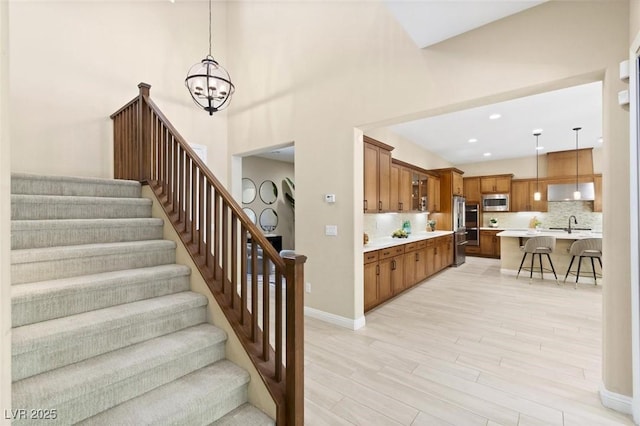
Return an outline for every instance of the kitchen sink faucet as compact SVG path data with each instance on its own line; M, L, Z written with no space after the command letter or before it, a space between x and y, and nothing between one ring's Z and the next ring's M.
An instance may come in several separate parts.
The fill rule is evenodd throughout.
M571 215L569 218L568 223L568 227L567 231L570 235L572 233L571 222L572 217L576 226L578 224L577 219L575 215Z

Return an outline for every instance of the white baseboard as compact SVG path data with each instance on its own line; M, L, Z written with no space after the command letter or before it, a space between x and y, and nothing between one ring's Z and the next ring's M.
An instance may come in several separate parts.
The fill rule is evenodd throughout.
M632 397L609 391L605 387L602 383L599 390L600 397L602 404L606 407L622 413L631 415L633 411L633 401Z
M353 330L357 330L365 326L365 319L364 315L361 317L356 319L352 319L333 314L328 312L305 306L304 309L304 315L327 322L336 325Z

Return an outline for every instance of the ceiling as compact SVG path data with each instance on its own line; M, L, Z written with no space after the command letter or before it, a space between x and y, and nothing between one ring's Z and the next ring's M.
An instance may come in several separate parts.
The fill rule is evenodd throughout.
M410 1L385 0L385 4L405 30L417 45L422 48L438 43L447 39L543 3L548 0L432 0Z
M455 165L530 156L535 154L535 143L534 130L543 129L538 144L544 148L541 153L575 149L576 143L576 135L572 128L581 127L578 137L580 148L602 146L602 82L587 84L516 99L499 103L399 124L389 127L392 131ZM495 119L488 118L493 114L500 114L501 118Z
M291 163L294 163L295 151L295 146L284 147L275 149L271 151L255 155L255 156L263 158Z

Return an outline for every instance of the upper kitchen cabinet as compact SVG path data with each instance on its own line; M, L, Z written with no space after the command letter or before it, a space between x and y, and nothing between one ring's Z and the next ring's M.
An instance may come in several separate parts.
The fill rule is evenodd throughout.
M430 196L428 186L430 178L427 171L411 164L396 159L392 159L392 170L391 174L392 178L391 189L391 211L406 212L419 211L431 211L428 204ZM396 174L398 177L396 186Z
M547 203L547 184L543 181L539 181L537 184L535 179L521 179L511 181L510 212L533 211L545 212L548 210ZM534 200L534 194L536 191L536 186L541 194L541 200Z
M385 212L396 209L390 206L391 168L391 155L392 147L368 137L364 135L364 200L363 207L365 213Z
M463 196L464 194L464 186L462 172L457 170L458 169L454 169L452 172L452 195L456 195Z
M592 152L593 148L583 148L583 149L552 152L547 153L547 178L553 178L574 177L577 175L593 175L593 157Z
M440 212L440 178L429 174L427 181L427 210L432 213L436 212Z
M501 175L484 176L480 177L480 188L482 193L503 193L508 194L511 189L511 182L513 175L511 174L505 174Z
M465 198L467 203L480 203L481 201L480 181L480 177L465 177L463 180L463 189Z
M427 175L416 170L414 170L412 174L412 211L424 212L428 211L427 208L427 191L428 193Z

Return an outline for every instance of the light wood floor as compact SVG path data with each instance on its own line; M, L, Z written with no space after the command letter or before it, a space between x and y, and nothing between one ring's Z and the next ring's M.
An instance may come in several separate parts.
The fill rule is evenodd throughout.
M366 315L366 327L355 332L307 317L305 331L305 424L310 425L568 425L632 425L631 418L602 407L597 391L601 380L601 288L582 284L575 291L571 283L559 287L552 281L529 280L499 275L499 261L469 257L463 266L447 270Z

